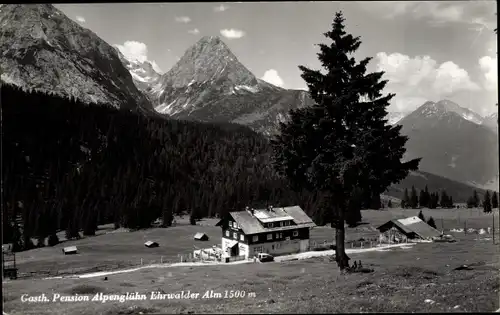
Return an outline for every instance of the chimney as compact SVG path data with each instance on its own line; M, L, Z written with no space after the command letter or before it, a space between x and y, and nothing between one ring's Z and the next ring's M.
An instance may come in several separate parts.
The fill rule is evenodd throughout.
M273 206L271 205L268 206L268 211L271 211L269 212L273 211Z

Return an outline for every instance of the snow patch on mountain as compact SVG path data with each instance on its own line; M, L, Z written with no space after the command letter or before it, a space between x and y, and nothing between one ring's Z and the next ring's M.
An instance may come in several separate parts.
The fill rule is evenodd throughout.
M402 119L404 118L406 114L401 112L389 112L386 118L387 118L389 124L392 125L396 124L397 123Z
M234 90L238 91L241 90L245 90L252 93L258 93L259 91L259 90L258 86L252 86L242 85L238 85L234 87Z

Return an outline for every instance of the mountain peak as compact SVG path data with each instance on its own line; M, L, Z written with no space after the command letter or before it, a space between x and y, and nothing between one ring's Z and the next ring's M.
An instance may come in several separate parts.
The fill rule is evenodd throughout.
M34 88L40 91L50 91L59 95L67 97L71 96L87 103L107 104L117 108L136 109L151 111L151 105L148 101L137 89L134 85L130 75L123 65L114 49L94 33L75 22L51 4L25 4L23 5L8 5L0 7L0 25L2 25L2 36L0 36L0 50L2 54L0 61L0 67L3 71L1 79L24 88Z
M484 118L478 114L467 108L463 107L452 101L445 99L437 102L428 101L418 108L414 113L426 117L443 117L451 114L455 114L466 120L470 121L476 124L481 124Z
M258 83L256 78L246 67L242 65L224 42L217 36L204 36L193 45L189 47L185 53L180 59L172 68L172 69L163 75L161 81L161 86L170 86L174 88L188 87L194 84L212 84L218 81L218 86L229 91L232 87L240 85L249 86L256 86Z

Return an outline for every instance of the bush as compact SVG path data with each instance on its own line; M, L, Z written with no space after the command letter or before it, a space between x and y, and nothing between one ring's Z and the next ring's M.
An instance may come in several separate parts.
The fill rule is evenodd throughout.
M59 239L57 235L55 234L51 235L50 235L48 239L48 246L54 246L58 244L59 244Z

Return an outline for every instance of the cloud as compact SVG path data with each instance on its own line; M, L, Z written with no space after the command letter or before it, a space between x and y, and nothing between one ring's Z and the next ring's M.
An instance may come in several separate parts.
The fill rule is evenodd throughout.
M479 59L479 63L480 67L483 72L484 76L484 81L483 86L488 90L496 90L498 87L498 66L497 57L493 58L489 56L485 56Z
M467 1L455 2L449 1L433 2L429 1L415 2L411 1L403 2L394 2L382 2L362 3L362 8L387 19L392 19L399 16L405 16L419 20L427 20L434 25L441 25L447 23L464 23L479 26L484 26L490 29L496 28L495 2L483 1Z
M128 61L136 61L143 62L147 61L152 64L153 68L156 72L162 73L161 69L155 61L150 61L147 56L148 52L147 45L141 42L135 41L127 41L122 45L118 45L120 44L115 45Z
M80 16L76 16L76 20L81 23L85 23L86 21L84 17Z
M175 21L179 23L189 23L191 20L191 18L187 16L182 16L178 17L175 17Z
M188 31L189 34L191 34L195 35L200 33L200 32L196 27L195 29L191 30Z
M245 37L245 32L241 30L233 29L222 29L224 30L220 30L220 34L225 37L229 39L238 39L243 37L244 35Z
M273 69L270 69L266 71L261 79L267 82L277 86L282 87L284 86L284 83L282 79L279 75L277 71Z
M417 56L413 58L399 53L393 53L389 55L384 52L379 52L376 57L376 71L385 71L383 79L389 81L386 87L386 92L397 93L390 108L391 111L407 112L413 110L418 106L429 100L435 101L451 97L458 92L465 91L476 91L480 89L479 85L472 81L467 71L450 61L439 64L429 56Z
M222 3L220 6L214 7L214 12L222 12L226 11L229 7L228 6L224 6Z

